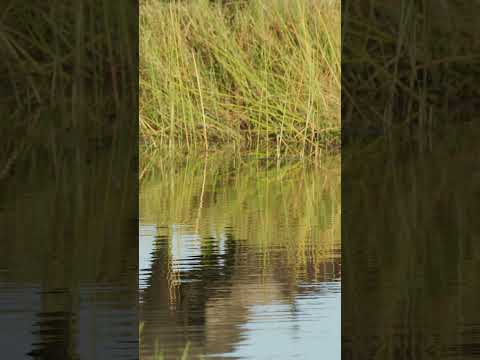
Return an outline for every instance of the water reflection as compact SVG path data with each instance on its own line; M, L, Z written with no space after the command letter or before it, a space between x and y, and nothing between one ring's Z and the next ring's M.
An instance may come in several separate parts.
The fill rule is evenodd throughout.
M321 169L308 168L295 164L269 169L256 163L237 164L193 161L181 167L164 169L144 182L141 191L140 256L140 317L143 324L141 339L141 359L148 359L161 352L168 360L180 357L187 345L191 359L201 355L217 358L253 359L317 359L319 354L330 359L340 359L340 218L338 161L332 160Z
M458 124L433 134L422 143L403 139L397 142L373 144L370 149L346 149L342 155L345 161L342 171L342 204L349 212L343 217L342 234L343 264L346 268L342 283L343 294L348 301L343 302L342 323L342 357L346 359L476 359L480 357L480 313L478 309L480 282L478 275L480 261L479 224L480 199L479 132L474 126Z
M18 174L2 184L7 191L3 192L0 205L0 319L3 331L0 337L1 359L138 359L137 273L136 188L127 180L116 188L113 196L115 174L125 174L125 168L112 166L110 157L87 163L80 155L78 163L63 153L57 155L56 178L51 175L52 168L39 166L32 176L26 176L19 165Z

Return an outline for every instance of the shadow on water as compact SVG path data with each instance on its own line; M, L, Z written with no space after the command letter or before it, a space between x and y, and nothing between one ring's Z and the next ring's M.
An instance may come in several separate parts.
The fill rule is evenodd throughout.
M75 147L70 150L57 152L55 161L47 161L40 150L27 154L16 163L15 170L9 177L2 180L0 199L0 320L3 329L0 339L3 359L133 359L138 357L137 278L137 255L138 243L136 218L137 190L124 162L118 161L128 159L128 154L117 149L89 160L84 148Z
M340 357L340 211L338 158L319 168L308 168L299 163L270 168L253 161L244 163L238 159L220 162L215 160L190 161L177 168L173 166L161 168L158 173L145 179L141 187L140 212L140 319L143 325L140 346L142 359L152 358L155 353L163 353L167 359L180 357L188 343L190 358L207 357L248 359L289 358L316 359L320 347L329 359Z
M343 296L350 300L342 303L342 359L480 359L480 313L478 309L480 282L478 275L480 263L479 227L480 199L480 154L477 142L480 134L472 125L458 124L420 138L425 141L402 141L394 144L378 143L362 150L351 148L343 152L342 181L342 245L344 273L342 284Z

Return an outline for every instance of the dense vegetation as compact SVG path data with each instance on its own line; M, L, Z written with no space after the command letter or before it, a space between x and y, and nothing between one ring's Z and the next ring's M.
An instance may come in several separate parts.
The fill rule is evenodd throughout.
M245 1L217 2L202 0L186 2L174 1L146 0L141 3L140 14L140 134L143 153L153 155L166 152L190 152L209 151L227 145L233 147L235 151L254 152L263 156L316 156L339 145L340 131L340 1L255 0Z
M418 141L424 141L434 131L448 124L457 124L474 120L480 105L478 83L480 79L479 62L480 44L475 26L480 6L477 2L468 2L453 0L440 2L431 0L417 1L363 1L347 2L342 12L342 146L350 140L378 139L379 135L405 130L408 138L416 137Z
M84 163L97 155L98 150L105 151L123 142L125 148L137 142L138 74L138 5L134 2L119 2L88 0L76 2L72 1L40 0L25 1L11 0L1 7L0 46L1 50L0 71L0 110L4 118L0 127L0 181L8 177L21 166L28 170L40 163L59 169L63 161L68 164ZM134 152L128 149L130 155L125 155L124 162L128 163Z

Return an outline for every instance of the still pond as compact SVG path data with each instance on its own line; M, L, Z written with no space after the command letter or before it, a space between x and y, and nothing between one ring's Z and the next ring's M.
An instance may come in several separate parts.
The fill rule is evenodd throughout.
M283 164L233 159L228 161L201 160L189 161L177 167L168 166L160 167L142 180L140 191L139 285L140 289L140 359L177 359L188 353L188 359L208 358L227 359L319 359L340 359L341 339L340 171L339 159L328 159L314 167L299 162Z

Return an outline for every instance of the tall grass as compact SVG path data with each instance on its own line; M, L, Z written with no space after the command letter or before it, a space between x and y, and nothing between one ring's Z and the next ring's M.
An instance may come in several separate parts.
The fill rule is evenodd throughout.
M412 129L420 142L426 142L435 130L448 123L458 123L474 119L478 111L480 90L477 85L480 78L479 64L480 58L480 48L474 19L480 8L478 2L439 1L427 0L375 1L363 0L346 3L342 13L342 120L342 135L344 140L358 139L385 134L396 134L397 129Z
M114 144L121 138L131 143L136 141L138 134L137 116L127 116L137 111L138 93L137 7L134 2L120 2L84 0L79 2L50 0L25 2L16 0L9 0L0 10L0 46L1 50L0 73L0 109L5 118L0 129L2 140L0 144L0 180L9 176L16 165L30 163L41 157L45 163L59 171L57 164L66 152L75 153L77 160L90 151L94 152L107 137Z
M325 150L339 145L340 121L340 2L302 0L240 1L223 4L200 0L190 2L146 0L140 6L140 131L142 151L150 155L165 152L189 152L210 151L226 145L238 151L246 151L269 156L319 156Z

